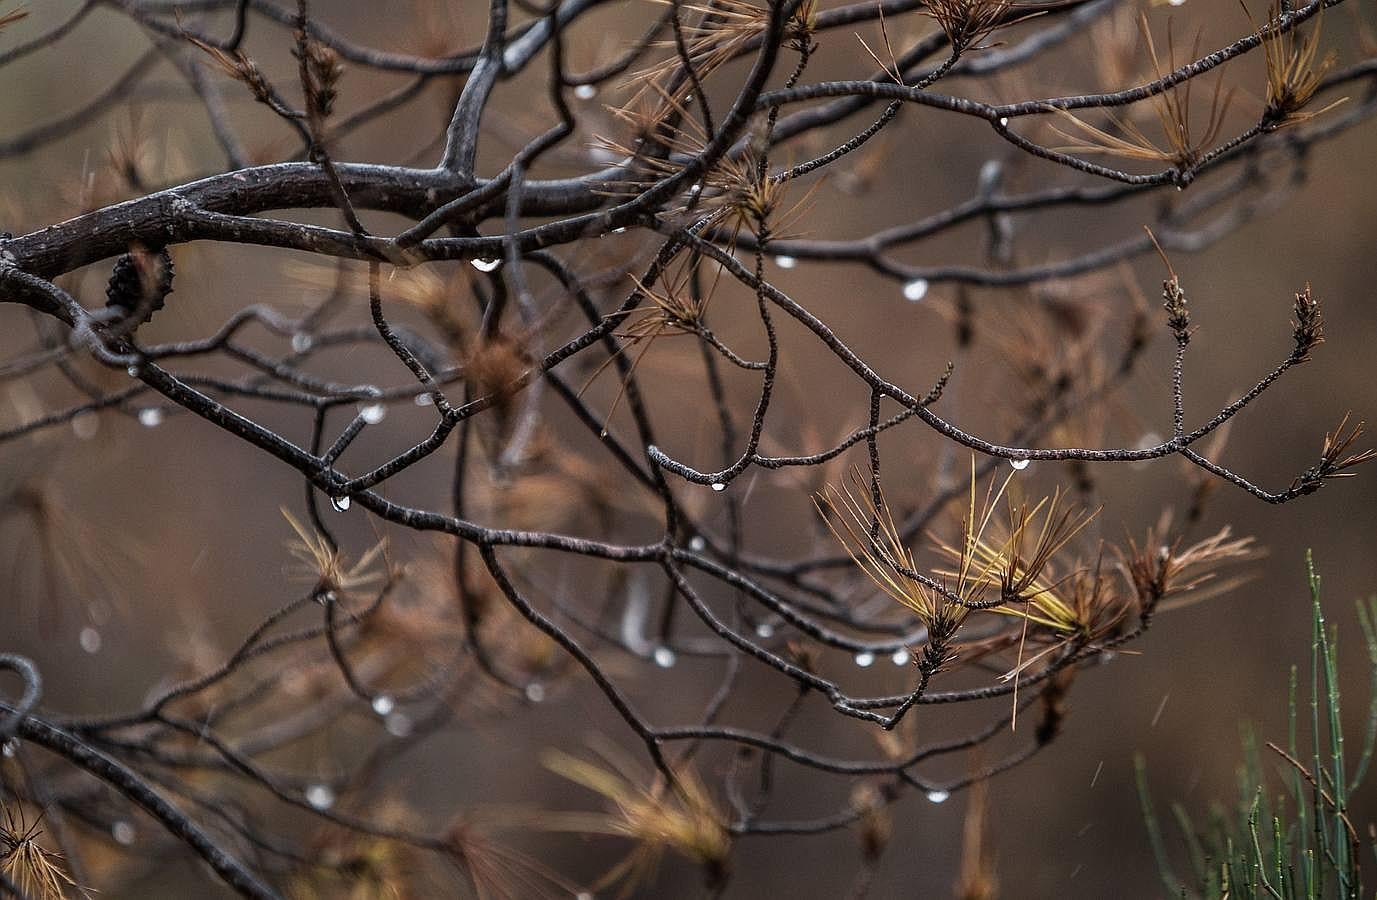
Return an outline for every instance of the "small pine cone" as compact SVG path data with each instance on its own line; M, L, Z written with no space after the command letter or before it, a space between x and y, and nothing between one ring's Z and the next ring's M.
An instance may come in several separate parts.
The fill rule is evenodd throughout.
M119 308L127 315L141 314L140 323L148 322L154 313L163 308L166 296L172 292L174 269L171 257L165 247L155 251L134 249L118 258L107 285L107 307Z

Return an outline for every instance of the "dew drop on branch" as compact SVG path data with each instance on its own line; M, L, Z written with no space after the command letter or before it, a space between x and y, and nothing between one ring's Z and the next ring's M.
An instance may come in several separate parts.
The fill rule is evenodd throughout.
M773 637L775 632L774 626L767 622L762 622L755 627L755 632L758 637L764 639L768 639Z
M876 658L874 653L869 651L862 651L855 654L854 661L857 667L863 668L867 668L874 664Z
M1015 458L1009 460L1009 463L1012 468L1017 471L1021 471L1025 470L1030 466L1031 460L1027 458Z
M305 790L305 800L314 808L318 810L326 810L333 806L335 799L334 791L326 784L313 784Z
M386 716L393 712L395 708L395 701L391 696L384 694L379 694L373 698L371 705L374 712L380 716Z
M1141 436L1132 449L1137 450L1148 450L1161 445L1165 440L1161 434L1155 431L1148 431ZM1138 459L1130 462L1129 467L1135 470L1140 470L1149 466L1153 460L1147 459Z
M72 431L76 438L82 441L88 441L93 439L99 431L100 421L99 416L94 410L85 410L76 414L71 421Z
M536 680L526 685L524 692L527 700L532 703L539 703L545 700L546 694L546 690L544 685Z
M140 424L145 427L150 428L156 427L162 423L164 419L164 413L159 407L146 407L138 411L137 417Z
M701 552L707 548L707 541L700 535L695 535L689 540L688 545L689 549L694 552Z
M473 268L480 272L487 273L491 272L497 269L502 261L498 259L477 258L471 261Z
M291 347L294 352L299 353L304 353L308 351L312 348L314 341L311 335L305 332L297 332L291 336Z
M715 482L711 484L711 489L715 492L723 492L726 488L726 484L721 482Z
M950 792L938 789L934 789L926 792L926 796L929 801L935 804L939 804L944 802L950 798Z
M351 507L351 499L347 496L331 497L331 506L338 512L345 512Z
M908 281L904 285L902 291L904 298L911 302L920 302L926 295L929 288L929 282L925 279L919 278Z
M125 846L132 846L136 837L136 832L134 826L129 822L125 820L118 820L111 824L111 837L118 844Z
M669 669L675 665L677 658L673 650L666 646L661 645L655 648L653 652L653 659L656 665L662 668Z
M359 414L365 423L369 425L375 425L381 423L384 419L386 415L386 405L379 403L371 403L360 407Z
M774 256L774 262L780 269L794 269L797 265L797 258L786 255Z
M594 85L588 84L580 84L575 87L573 92L576 98L586 101L594 98L597 94L597 89Z
M906 665L910 660L910 655L908 650L904 648L900 648L892 653L891 657L891 662L896 666L901 667Z
M98 630L90 626L82 628L79 634L79 644L82 650L88 654L95 654L99 652L103 644L103 640L102 636Z
M978 181L979 189L982 194L993 192L1001 179L1003 172L1003 163L997 159L990 159L983 164L978 175Z

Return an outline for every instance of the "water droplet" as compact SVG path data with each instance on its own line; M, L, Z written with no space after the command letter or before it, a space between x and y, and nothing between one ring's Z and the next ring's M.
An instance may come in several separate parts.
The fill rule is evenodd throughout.
M1187 0L1168 0L1169 5L1176 7L1183 6Z
M627 226L624 226L613 229L611 232L613 234L624 234L627 230Z
M906 648L901 648L891 653L891 662L896 666L901 667L906 665L911 659L909 652Z
M140 424L145 427L152 428L156 427L162 423L164 419L164 414L161 408L155 407L145 407L138 412L137 417Z
M0 756L7 758L12 758L18 753L19 741L14 738L0 745Z
M1007 127L1009 121L1008 117L1000 117L999 123L1001 127Z
M111 824L111 835L113 840L117 843L123 846L129 846L133 844L136 836L136 831L134 827L130 822L123 820L118 820Z
M402 738L409 736L413 730L414 724L410 716L403 712L397 711L386 717L384 725L388 733L393 737Z
M102 636L98 630L89 626L82 629L79 634L79 644L82 650L89 654L95 654L99 652L102 646L103 641Z
M546 696L546 691L545 687L542 683L533 681L526 686L524 693L528 701L532 703L542 703Z
M854 658L855 664L861 668L868 668L874 663L876 658L874 653L869 651L861 651L856 654Z
M1015 458L1009 460L1009 463L1012 468L1017 471L1021 471L1025 470L1030 466L1031 460L1027 458Z
M351 500L349 496L331 497L331 506L338 512L345 512L351 507Z
M930 286L926 279L918 278L905 283L902 290L904 298L911 302L917 302L922 300L926 295Z
M926 792L926 796L929 801L935 804L939 804L944 802L950 798L950 792L938 789L934 789Z
M992 191L997 184L1002 174L1003 165L999 159L990 159L983 164L978 175L978 180L982 191Z
M777 266L782 269L793 269L797 266L798 262L795 257L785 255L775 256L774 261Z
M373 404L362 405L359 410L359 415L367 425L376 425L383 421L386 415L386 406L380 403L371 403Z
M414 399L415 406L424 407L431 406L434 402L432 397L429 393L417 395Z
M668 647L661 645L654 650L653 655L653 659L656 665L662 668L668 669L674 666L677 658L673 650Z
M1148 431L1143 434L1134 445L1133 449L1140 450L1147 450L1158 446L1164 442L1162 435L1155 431ZM1130 469L1140 470L1149 466L1153 460L1147 459L1140 459L1129 462Z
M130 365L126 370L127 374L131 377L138 378L141 374L141 367L134 365Z
M304 353L310 350L314 343L314 339L310 334L303 332L297 332L291 336L291 347L294 352L300 353Z
M498 259L477 258L471 261L471 265L479 272L488 273L497 269L502 262Z
M755 631L756 635L763 639L768 639L773 637L775 632L774 626L767 622L762 622L756 626Z
M382 716L386 716L393 712L395 708L395 701L390 695L381 694L374 697L371 702L371 706L375 714Z
M79 440L86 441L92 440L98 434L100 422L99 416L94 410L85 410L76 414L71 421L71 426L74 434Z
M580 84L575 87L573 92L576 97L581 100L591 100L597 95L597 89L594 85L588 84Z
M334 792L327 784L312 784L305 790L305 799L312 807L318 810L327 810L334 804L335 798Z
M707 548L707 541L700 535L695 535L690 540L688 544L689 549L694 552L701 552Z
M723 492L726 488L726 484L721 482L715 482L711 484L711 489L715 492Z

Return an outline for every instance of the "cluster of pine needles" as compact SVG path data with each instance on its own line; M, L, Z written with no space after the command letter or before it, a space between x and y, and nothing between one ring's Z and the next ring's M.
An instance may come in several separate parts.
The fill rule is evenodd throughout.
M1075 131L1071 134L1053 126L1054 132L1073 142L1057 150L1074 153L1104 154L1130 160L1163 163L1184 174L1189 173L1214 150L1236 91L1235 87L1225 88L1222 74L1215 78L1205 118L1193 118L1195 106L1191 95L1196 76L1188 76L1153 94L1149 100L1161 137L1153 137L1131 117L1109 113L1110 126L1099 127L1066 110L1054 108L1050 110ZM1307 109L1338 60L1336 51L1321 52L1323 11L1318 12L1307 34L1301 38L1299 26L1284 30L1279 27L1285 10L1276 0L1268 8L1266 24L1256 27L1262 43L1266 81L1264 107L1259 128L1268 132L1300 124L1333 109L1347 100L1343 97L1315 110ZM1139 13L1139 31L1151 63L1151 75L1160 82L1179 70L1176 49L1170 19L1167 25L1166 57L1160 55L1145 14ZM1200 37L1198 33L1190 53L1192 59L1199 57ZM1251 21L1246 4L1241 5Z
M1142 544L1130 537L1117 546L1079 541L1097 513L1070 505L1060 488L1035 502L1015 501L1011 488L1016 472L989 483L981 500L972 459L971 484L954 543L932 536L932 544L940 562L924 573L879 486L854 469L847 485L826 488L815 500L825 522L867 579L879 590L915 614L930 635L949 641L973 614L985 613L1017 619L1017 659L1002 677L1015 681L1033 666L1059 654L1100 650L1127 629L1130 618L1148 618L1168 600L1186 595L1198 601L1208 584L1211 593L1230 588L1234 582L1214 582L1219 565L1249 558L1257 553L1252 538L1234 538L1229 528L1189 545L1151 530ZM983 638L965 648L973 659L1009 642L1007 638Z
M17 806L3 805L3 820L0 824L0 873L26 897L36 900L64 900L68 888L76 888L77 884L67 872L62 855L45 847L40 841L43 834L41 817L30 822L22 809Z

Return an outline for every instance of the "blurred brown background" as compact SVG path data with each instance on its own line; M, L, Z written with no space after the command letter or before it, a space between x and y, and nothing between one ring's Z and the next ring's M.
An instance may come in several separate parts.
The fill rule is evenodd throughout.
M1295 503L1273 508L1225 485L1209 507L1206 533L1228 522L1269 549L1240 590L1162 619L1134 652L1080 677L1064 736L1034 760L993 782L989 815L1001 897L1159 897L1160 890L1134 793L1132 754L1144 753L1159 806L1178 799L1202 819L1211 803L1233 802L1242 723L1264 738L1284 737L1287 667L1308 664L1309 619L1302 554L1313 546L1331 621L1339 626L1350 736L1356 746L1368 693L1352 602L1377 590L1377 477L1368 472ZM289 595L278 505L299 504L300 484L281 466L201 422L177 415L154 429L109 412L89 442L63 429L44 440L0 448L0 480L45 467L97 541L125 546L111 562L118 597L68 596L61 609L37 609L40 553L21 518L3 524L2 649L32 655L46 673L45 707L69 713L115 711L133 706L170 665L170 645L192 636L224 649ZM1369 122L1312 152L1306 183L1278 210L1249 223L1199 255L1173 254L1199 328L1186 369L1188 427L1251 385L1288 351L1290 294L1308 282L1326 305L1328 343L1236 420L1224 461L1260 484L1279 489L1316 458L1321 438L1348 411L1377 416L1373 355L1377 342L1377 122ZM0 227L20 234L116 197L101 197L111 147L133 129L152 165L181 180L223 165L199 109L172 68L161 62L133 104L106 109L66 139L0 165ZM581 682L539 709L452 731L424 745L393 772L409 798L437 815L492 802L584 809L598 801L538 767L538 750L553 744L576 750L593 724L622 739L601 697ZM984 161L1009 156L987 129L927 110L908 109L883 140L876 188L856 194L831 181L797 230L814 237L844 237L911 220L969 196ZM937 284L922 305L904 302L896 285L859 266L804 264L770 276L894 379L921 391L951 354L950 325L936 312L954 290ZM148 47L148 38L111 10L99 10L59 46L0 71L0 131L18 131L80 106ZM286 254L249 247L180 247L176 300L150 327L150 339L197 336L249 301L298 311L311 290L283 273ZM964 794L938 806L913 795L895 807L895 834L872 897L944 897L957 876ZM736 848L733 896L842 896L850 884L855 836L844 833L818 838L746 839ZM441 51L480 40L483 4L321 2L313 12L352 38L389 49ZM825 441L864 421L864 398L790 325L784 327L788 378L772 438L794 453L806 419ZM1164 503L1185 503L1180 462L1098 468L1105 506L1098 525L1107 537L1142 533ZM1027 260L1054 259L1134 234L1154 207L1142 202L1125 208L1020 219L1019 252ZM340 159L400 162L435 136L454 87L436 82L421 99L335 148ZM1163 327L1134 379L1119 393L1106 440L1125 444L1170 428L1168 338ZM1014 80L942 82L943 91L1004 100L1091 87L1095 43L1085 34ZM788 556L822 539L807 516L807 495L781 478L761 485L749 508L751 549ZM717 684L713 668L686 660L669 674L638 669L630 690L663 723L691 718ZM1007 374L979 350L956 376L962 420L979 433L996 434L1012 396ZM485 174L548 120L522 81L501 87L479 164ZM908 424L883 440L890 492L918 500L942 445ZM594 878L625 849L614 841L525 835L517 843L572 877ZM569 53L576 68L588 67L646 18L645 3L610 3L579 29ZM1203 27L1205 48L1245 33L1246 19L1233 2L1193 0L1173 12L1179 34ZM666 385L652 404L662 418L707 402L696 379L674 382L683 350L651 351L644 368ZM251 151L268 159L293 150L285 132L227 82L223 91ZM825 34L810 80L868 75L873 66L847 28ZM393 408L384 427L350 451L361 461L406 447L428 429L425 411ZM844 801L846 786L784 766L790 811L820 814ZM983 232L977 225L903 253L913 263L978 262ZM812 709L795 733L801 742L868 750L826 710ZM441 506L447 457L398 480L398 498ZM271 70L286 72L289 32L254 19L247 47ZM680 458L703 459L713 445L706 425L683 413L664 441ZM403 79L350 67L341 91L346 110L399 85ZM1230 65L1225 77L1244 86L1228 121L1241 127L1257 111L1258 59ZM37 0L27 21L0 37L0 50L63 18L76 3ZM324 369L398 382L379 354L325 357ZM1357 20L1347 8L1333 11L1325 28L1346 62L1358 58ZM700 876L675 860L645 896L694 896ZM0 345L11 354L31 340L25 315L0 308ZM1021 187L1070 177L1047 164L1015 163L1012 176ZM46 378L9 400L53 407L68 396ZM762 712L778 706L787 689L772 675L752 673ZM245 409L304 441L306 421L250 403ZM1142 258L1133 265L1139 288L1154 298L1162 275L1159 260ZM123 896L174 896L190 888L170 873ZM973 292L984 329L997 328L1001 292ZM1069 475L1053 465L1034 464L1026 478L1048 489ZM342 531L355 548L371 542L371 528L355 513ZM1363 825L1377 816L1377 788L1368 787L1353 817ZM932 28L911 14L890 25L900 40ZM75 287L94 303L104 276L99 271ZM898 689L897 675L877 668L864 683ZM99 630L99 650L84 653L79 639L84 628ZM591 129L605 116L596 102L579 107ZM609 377L591 394L606 407L616 390ZM736 383L740 415L749 410L751 382ZM323 767L350 747L319 746ZM748 322L737 330L747 350L759 347ZM875 47L875 27L859 29Z

